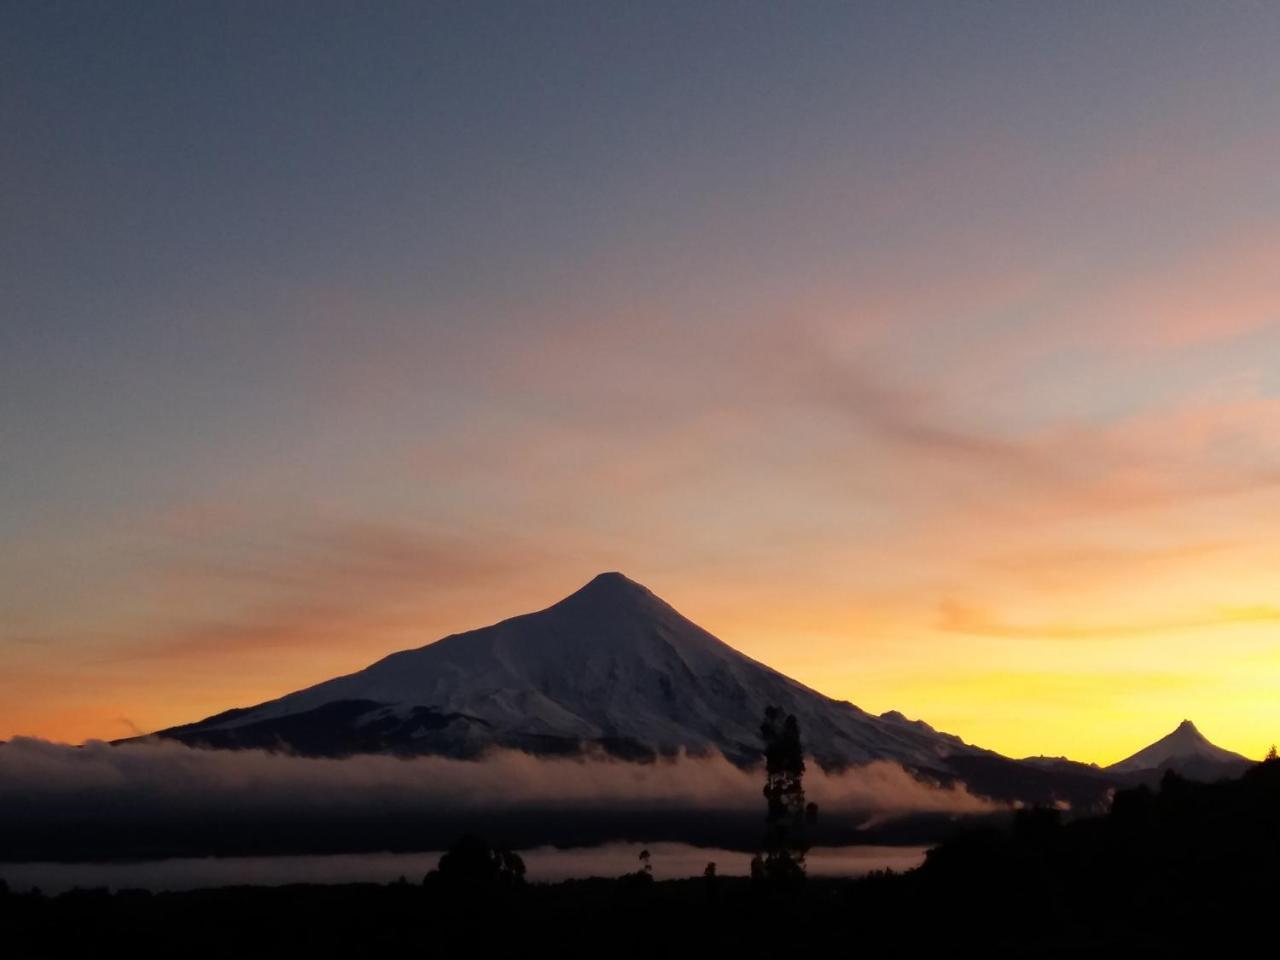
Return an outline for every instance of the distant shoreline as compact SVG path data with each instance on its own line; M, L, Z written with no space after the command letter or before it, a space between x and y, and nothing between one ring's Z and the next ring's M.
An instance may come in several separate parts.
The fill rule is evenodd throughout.
M0 864L0 873L14 893L27 893L34 887L51 896L75 889L144 890L151 892L174 892L235 886L277 886L301 884L393 883L401 876L416 884L437 864L441 851L407 853L328 854L257 857L192 857L110 862L36 862ZM721 876L748 876L750 852L667 842L650 844L614 843L568 848L543 846L521 851L531 882L549 883L598 877L613 878L635 870L640 850L649 849L655 877L663 881L701 876L708 862L714 862ZM812 848L807 859L810 876L855 877L880 869L909 870L923 862L926 846L860 846Z

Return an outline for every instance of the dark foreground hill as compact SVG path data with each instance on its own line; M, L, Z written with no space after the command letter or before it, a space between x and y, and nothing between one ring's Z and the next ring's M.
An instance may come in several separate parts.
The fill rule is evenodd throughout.
M1168 774L1158 789L1143 787L1120 793L1110 814L1063 824L1052 810L1027 810L1007 829L968 833L936 848L918 871L846 881L810 880L786 891L743 879L713 878L656 884L642 875L541 886L512 883L470 886L442 882L338 887L238 888L180 894L78 892L53 899L0 894L0 923L8 956L363 957L386 953L447 956L696 957L938 956L964 954L997 957L1210 956L1274 954L1271 916L1280 887L1280 762L1257 764L1238 780L1199 785Z

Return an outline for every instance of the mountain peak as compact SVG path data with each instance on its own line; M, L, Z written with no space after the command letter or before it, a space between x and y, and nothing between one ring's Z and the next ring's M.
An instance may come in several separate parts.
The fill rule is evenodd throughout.
M1189 719L1184 719L1173 731L1142 750L1108 768L1118 772L1130 772L1167 767L1176 769L1193 764L1201 766L1209 765L1232 766L1246 765L1250 762L1243 757L1212 744Z
M616 571L609 571L598 574L586 584L560 602L564 604L580 604L585 603L607 605L615 605L621 602L651 602L657 599L653 593L641 584Z
M473 757L495 747L554 754L597 748L631 757L717 752L739 763L755 763L760 757L759 723L766 707L774 704L798 716L812 755L838 766L884 759L935 769L956 753L978 752L916 721L878 719L826 697L743 655L688 619L642 585L615 571L603 572L552 606L387 656L360 670L240 711L161 733L193 743L238 746L278 746L328 757L354 752L383 752Z
M648 593L646 588L617 571L606 571L598 574L579 591L609 589L637 589Z

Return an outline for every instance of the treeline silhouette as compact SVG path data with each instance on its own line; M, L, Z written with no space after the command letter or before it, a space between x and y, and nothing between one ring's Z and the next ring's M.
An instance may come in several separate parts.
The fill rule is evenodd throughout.
M882 873L851 881L804 877L804 826L811 813L803 799L803 762L797 767L798 729L781 713L766 719L765 740L775 735L773 760L766 765L766 814L761 867L754 878L723 876L710 864L699 879L656 882L650 852L644 851L635 871L619 878L536 884L527 882L519 855L474 836L461 838L420 883L238 888L178 893L79 891L52 898L0 889L0 952L7 956L363 957L386 951L419 955L515 956L548 953L560 957L716 956L798 958L816 953L884 957L936 956L962 951L993 957L1220 956L1231 950L1274 953L1270 922L1280 890L1280 760L1263 761L1239 779L1205 784L1168 774L1156 789L1144 787L1118 793L1107 814L1072 820L1056 809L1021 810L1006 828L971 831L931 850L922 868L904 874Z

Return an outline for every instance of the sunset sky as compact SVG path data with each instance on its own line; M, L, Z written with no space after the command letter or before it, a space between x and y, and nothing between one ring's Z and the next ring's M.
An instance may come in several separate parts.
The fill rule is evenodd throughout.
M1114 762L1191 718L1214 743L1259 757L1280 731L1280 3L1032 3L932 3L4 3L0 13L0 737L121 738L254 702L360 667L388 652L550 604L603 570L622 570L738 649L826 693L878 713L893 708L1002 753Z

